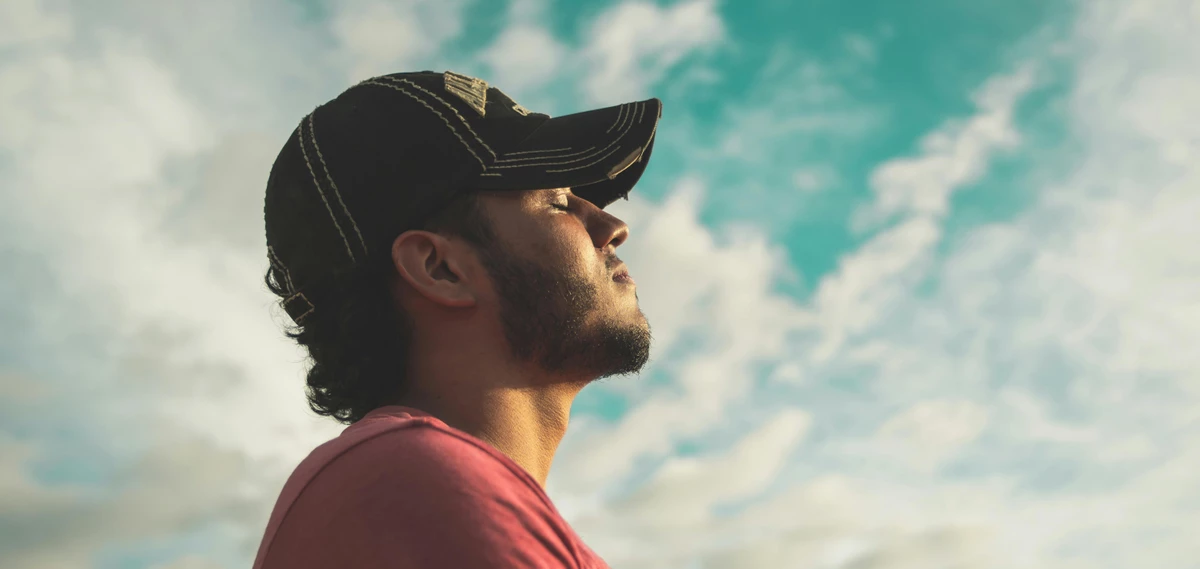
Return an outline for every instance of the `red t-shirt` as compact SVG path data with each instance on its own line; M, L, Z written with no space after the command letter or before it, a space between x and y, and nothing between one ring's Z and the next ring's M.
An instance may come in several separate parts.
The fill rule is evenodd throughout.
M481 440L449 426L423 411L391 405L374 411L344 430L338 437L316 448L294 471L280 494L258 551L254 569L563 569L608 569L607 565L579 539L535 480L508 457Z

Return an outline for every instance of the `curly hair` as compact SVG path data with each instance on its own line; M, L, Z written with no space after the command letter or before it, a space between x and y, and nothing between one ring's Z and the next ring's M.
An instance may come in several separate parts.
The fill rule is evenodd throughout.
M284 333L308 350L311 366L306 375L306 393L310 408L317 414L330 417L344 424L354 423L376 408L395 402L403 392L413 325L410 317L393 300L388 282L397 274L387 255L333 279L330 298L333 302L306 318L303 325L290 326ZM456 198L420 228L464 239L484 253L495 244L495 231L475 192L468 191ZM283 301L288 293L275 269L268 269L265 278L266 286Z

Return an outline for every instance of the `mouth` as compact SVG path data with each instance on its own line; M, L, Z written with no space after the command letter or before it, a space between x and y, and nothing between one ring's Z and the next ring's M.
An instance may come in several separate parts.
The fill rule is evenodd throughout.
M627 269L622 268L615 272L612 279L616 282L625 284L634 285L635 283L634 279L630 275Z

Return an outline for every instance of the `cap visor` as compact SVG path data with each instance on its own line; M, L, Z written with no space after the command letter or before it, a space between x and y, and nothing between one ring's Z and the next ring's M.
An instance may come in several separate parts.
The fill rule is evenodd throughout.
M602 208L628 193L640 177L648 161L662 106L660 99L642 101L548 119L513 148L499 153L496 160L479 176L479 188L494 190L523 190L568 187L581 189L576 192Z

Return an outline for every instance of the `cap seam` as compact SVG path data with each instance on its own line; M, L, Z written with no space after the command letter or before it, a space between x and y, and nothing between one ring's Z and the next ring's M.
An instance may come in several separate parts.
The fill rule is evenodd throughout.
M594 161L587 164L570 168L560 169L544 170L548 173L555 173L571 171L583 169L599 163L621 149L618 146Z
M309 115L309 132L312 144L316 151L326 177L330 184L334 194L342 208L344 214L349 221L357 236L362 247L364 257L368 255L369 253L365 240L356 222L344 201L337 185L332 176L329 168L317 141L314 120L315 111Z
M527 154L539 152L553 152L568 151L573 149L573 147L566 147L568 148L555 149L533 150L503 153L501 156L509 156L521 154Z
M566 158L590 152L596 148L594 145L583 150L568 154L539 156L510 159L498 159L495 164L508 164L523 161L529 161Z
M295 287L291 278L290 273L286 266L278 256L273 247L273 246L268 245L268 255L270 263L278 269L282 274L287 290L289 294L295 291Z
M392 84L379 82L374 80L368 80L359 84L364 84L385 87L398 91L415 100L437 115L447 126L463 145L480 164L483 169L488 169L486 164L443 114L433 107L426 101L417 96L400 86Z
M407 79L399 79L385 76L384 79L401 82L410 85L436 99L453 112L459 119L479 144L492 155L493 159L497 158L496 153L482 139L473 129L468 122L455 107L434 93Z
M623 104L619 106L618 115L611 126L606 130L606 134L610 132L617 127L617 123L622 121L623 116L628 104Z
M344 243L347 252L352 262L355 262L355 257L344 232L321 186L318 178L313 168L305 147L304 122L311 122L313 112L306 117L309 121L303 121L298 129L298 134L299 142L304 160L312 178L319 195L336 228Z

